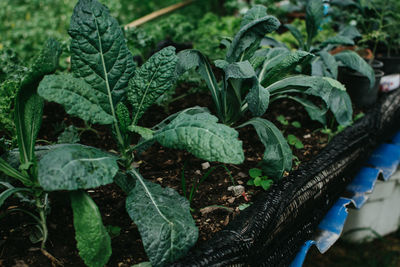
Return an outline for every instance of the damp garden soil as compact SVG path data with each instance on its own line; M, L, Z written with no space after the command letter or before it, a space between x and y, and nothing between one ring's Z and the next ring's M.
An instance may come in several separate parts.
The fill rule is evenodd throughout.
M199 229L199 242L206 240L230 222L240 212L239 205L252 203L260 189L247 185L249 169L257 167L257 163L262 159L264 148L260 141L253 137L257 134L250 126L238 130L243 144L246 161L240 165L226 165L236 184L244 184L246 191L246 198L242 196L234 197L227 188L233 184L225 168L216 168L199 187L191 204L193 216ZM87 191L98 205L103 218L103 223L107 226L116 226L121 229L119 235L112 237L112 245L113 253L107 265L125 267L148 260L144 251L138 230L125 211L125 194L117 185L113 184ZM209 169L220 164L211 162L209 168L203 169L202 165L203 161L183 151L168 149L155 144L135 160L143 177L176 190L183 195L181 183L182 171L187 181L189 191L194 181L202 177ZM288 100L283 100L272 103L265 117L275 123L286 135L293 134L303 142L304 148L299 150L292 147L294 155L302 162L312 159L328 143L328 137L320 132L321 125L310 120L303 107L295 102ZM0 266L52 266L51 261L40 252L37 245L31 243L29 239L31 218L19 213L12 213L6 220L2 219L0 226ZM51 211L48 217L49 237L46 250L66 266L85 266L78 254L74 234L72 214L67 193L50 194ZM84 127L84 122L65 113L62 107L54 103L46 103L43 118L42 128L38 138L40 146L56 142L59 134L57 125L63 124ZM94 126L98 133L87 131L82 134L80 143L111 151L116 150L116 145L107 127ZM168 113L173 113L192 106L212 107L212 98L205 92L200 92L172 103ZM164 109L155 105L142 119L141 125L150 127L168 116ZM290 122L299 121L303 127L284 126L275 119L281 114ZM187 83L177 87L177 96L191 88ZM21 204L9 198L9 205L12 209ZM6 211L1 209L0 217Z

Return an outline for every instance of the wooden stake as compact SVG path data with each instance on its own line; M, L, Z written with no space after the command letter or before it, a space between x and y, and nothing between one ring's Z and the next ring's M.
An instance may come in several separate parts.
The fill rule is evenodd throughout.
M161 16L179 9L193 3L196 0L187 0L180 3L175 4L170 6L156 11L149 14L130 23L124 26L125 30L129 29L130 28L139 26L147 22L157 18Z

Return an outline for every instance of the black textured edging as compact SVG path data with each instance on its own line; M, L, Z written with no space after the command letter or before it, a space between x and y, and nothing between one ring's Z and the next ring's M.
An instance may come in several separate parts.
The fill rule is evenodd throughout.
M316 158L305 164L265 192L259 194L253 205L240 213L226 228L216 233L212 239L200 244L185 257L171 266L225 266L229 265L250 266L289 266L303 244L312 237L319 223L334 203L344 192L346 186L351 180L376 147L400 129L400 89L386 95L361 119L333 138L331 142L318 154Z

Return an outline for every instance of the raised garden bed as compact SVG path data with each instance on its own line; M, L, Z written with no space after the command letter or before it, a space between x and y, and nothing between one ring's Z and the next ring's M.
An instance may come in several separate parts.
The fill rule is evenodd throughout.
M336 80L338 66L347 66L362 73L371 83L374 79L372 68L356 53L345 51L333 56L328 52L335 44L354 42L342 32L326 41L315 41L322 23L323 5L319 0L310 1L306 9L306 37L298 35L294 25L287 26L298 42L298 50L293 51L278 41L271 40L276 47L265 48L259 45L266 40L265 35L277 29L280 23L261 6L254 6L243 17L240 28L232 40L224 40L223 45L227 47L225 57L210 64L207 56L196 50L185 50L178 53L174 47L162 47L143 64L138 66L129 50L122 30L107 8L95 0L79 0L72 17L69 33L72 38L68 61L72 64L63 71L57 71L61 50L60 42L50 39L30 68L15 67L15 73L7 74L1 88L9 91L8 100L1 99L11 113L3 114L10 126L0 131L10 139L1 139L2 148L12 148L0 157L1 186L5 188L0 194L0 219L6 219L0 230L4 237L1 241L0 264L126 266L151 261L153 266L215 266L237 264L260 266L285 266L290 264L302 244L312 236L319 223L351 180L362 163L375 147L397 129L400 121L400 91L385 95L378 104L364 114L357 108L354 117L352 103L343 85ZM196 71L204 81L210 92L200 91L189 95L195 85L181 81L167 106L158 108L153 105L170 92L179 77L195 76ZM20 241L29 239L35 245Z

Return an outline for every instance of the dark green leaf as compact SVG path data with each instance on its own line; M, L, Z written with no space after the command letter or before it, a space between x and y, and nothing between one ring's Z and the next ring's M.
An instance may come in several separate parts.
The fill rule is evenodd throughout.
M354 45L354 41L350 38L345 36L337 35L336 36L330 37L324 41L320 44L320 49L322 49L327 46L330 45L339 45L350 46Z
M108 261L112 253L111 246L111 240L109 235L102 222L101 215L97 206L93 200L83 191L76 191L70 193L75 232L75 236L77 243L77 247L79 251L79 254L87 266L92 267L103 267Z
M152 56L141 68L136 70L134 77L130 80L129 84L128 99L133 108L133 124L137 124L139 119L147 108L151 106L160 96L170 89L175 82L175 71L178 58L175 54L175 47L167 47Z
M201 77L203 78L207 85L211 93L211 95L216 106L217 112L220 116L222 109L221 90L212 71L212 69L208 61L202 53L196 50L184 50L178 54L177 74L180 75L191 69L196 68Z
M14 194L22 192L32 192L32 190L28 188L9 188L2 192L0 192L0 208L4 203L6 199Z
M293 36L298 42L298 48L302 50L306 50L305 45L304 38L300 31L294 26L290 24L286 24L285 26L290 32Z
M370 82L370 87L372 88L375 84L375 75L374 71L370 65L362 58L356 53L352 51L347 50L342 52L335 55L336 60L340 62L342 66L344 66L360 73L368 78Z
M322 76L329 77L335 79L337 78L338 72L338 63L337 63L335 58L329 53L324 51L320 51L317 55L320 57L315 61L312 64L312 76Z
M339 33L339 35L347 37L353 40L354 39L362 36L361 35L361 34L356 27L351 25L346 25Z
M119 172L115 175L114 181L127 195L135 186L135 179L125 173Z
M30 182L29 178L25 176L21 173L15 169L8 163L3 159L0 156L0 172L4 173L5 175L19 180L25 184L25 185L29 185L30 183Z
M227 84L230 80L233 87L235 97L234 98L237 102L238 108L240 112L240 107L242 103L242 92L248 90L243 90L247 85L248 82L249 90L246 99L250 111L252 112L253 116L262 116L266 111L268 107L269 103L269 92L264 88L260 85L253 68L248 61L244 61L227 65L224 70L226 82ZM231 109L233 113L237 113L238 111ZM234 104L230 101L229 104L231 106Z
M65 145L50 151L42 157L39 163L39 182L45 191L65 190L72 190L93 188L111 183L118 170L117 158L110 154L94 148L76 144L74 145Z
M128 127L130 126L132 122L130 117L130 113L127 107L121 102L117 104L116 112L117 118L122 132L125 133L128 131Z
M311 119L319 122L324 125L326 125L326 114L328 110L325 104L323 108L321 108L314 104L309 100L301 97L295 96L288 96L288 98L293 100L303 105Z
M270 91L272 99L288 93L297 93L316 96L322 99L325 103L327 107L331 110L339 124L346 125L351 124L353 111L351 101L344 86L337 81L327 77L309 76L297 75L282 80L271 85L266 89Z
M14 116L14 120L17 131L18 144L20 151L20 157L21 163L26 165L32 163L34 160L34 148L37 136L41 126L43 109L43 100L37 93L37 87L40 81L45 75L53 73L56 69L61 51L60 45L57 41L50 39L45 46L36 60L28 73L22 80L20 89L15 100Z
M79 143L80 139L80 136L76 127L72 125L70 125L58 136L57 141L58 144L74 144Z
M267 9L265 6L261 5L254 5L249 11L245 12L247 13L243 16L240 28L242 28L248 24L254 21L262 18L266 16L267 16Z
M264 64L259 76L261 83L265 87L275 82L280 80L288 75L292 73L297 66L302 66L308 64L314 56L308 52L300 51L285 51L281 48L275 48L271 50ZM275 56L271 53L276 49Z
M79 117L84 120L92 123L107 124L111 124L114 122L114 118L109 108L105 108L101 103L107 102L107 96L93 90L91 86L82 79L76 78L69 74L56 75L46 76L40 84L37 92L44 98L49 101L53 101L63 105L68 114Z
M185 255L190 248L194 245L198 237L198 232L193 219L190 213L190 206L188 200L180 195L171 188L163 188L159 185L145 180L140 174L133 170L131 174L136 180L136 186L129 194L126 201L126 208L129 215L138 227L143 243L147 255L154 266L162 266L172 262Z
M321 0L309 0L306 7L306 20L307 40L307 44L308 50L311 46L312 40L313 40L316 35L317 35L321 25L323 18L324 14L324 10L323 3Z
M126 88L135 68L135 64L132 56L128 49L123 33L117 21L109 15L109 10L96 0L80 0L75 8L71 19L69 33L72 37L71 48L71 61L74 74L78 77L82 78L95 89L97 95L103 95L100 99L102 107L109 114L113 113L113 107L121 98L125 93Z
M155 133L154 138L162 145L171 148L180 149L184 149L196 156L207 161L217 161L225 163L238 164L243 163L244 157L242 146L242 142L238 140L238 132L235 130L225 125L217 123L218 119L214 116L208 113L201 113L193 115L181 113L169 124L161 130Z
M132 125L128 127L129 131L139 134L143 139L148 140L153 138L154 137L154 133L151 129L143 127L141 127L136 125Z
M265 148L263 159L261 165L263 172L270 177L277 178L282 178L284 171L290 171L292 164L292 153L290 148L284 137L278 128L274 124L267 120L260 118L254 118L240 126L242 127L251 124L255 129L259 137Z
M258 48L259 43L265 34L270 33L274 31L278 28L280 24L278 20L274 17L270 16L266 16L256 20L249 23L239 30L239 31L235 36L229 49L227 52L226 60L231 63L241 61L246 58L245 57L246 50L253 46ZM253 55L251 55L247 58L249 58Z

